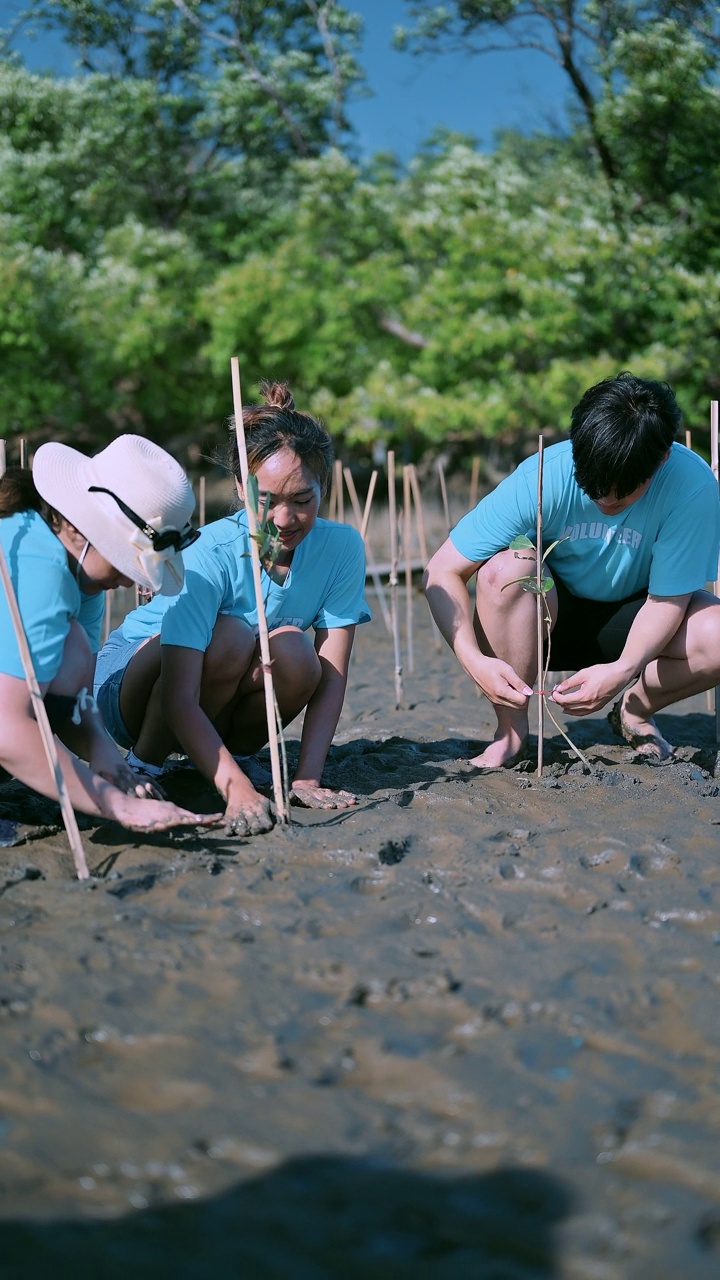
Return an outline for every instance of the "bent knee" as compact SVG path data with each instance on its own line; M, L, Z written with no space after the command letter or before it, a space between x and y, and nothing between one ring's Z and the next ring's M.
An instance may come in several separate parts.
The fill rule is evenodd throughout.
M218 676L224 681L241 678L250 664L255 653L257 642L253 629L244 619L229 615L218 615L213 630L211 639L203 659L203 678Z
M509 549L497 553L485 562L477 572L477 591L491 594L498 594L518 579L535 573L536 558L534 552L529 550L520 555Z
M321 670L320 662L310 635L294 626L282 626L270 634L270 649L274 673L290 676L295 681L309 682L314 686L320 678Z

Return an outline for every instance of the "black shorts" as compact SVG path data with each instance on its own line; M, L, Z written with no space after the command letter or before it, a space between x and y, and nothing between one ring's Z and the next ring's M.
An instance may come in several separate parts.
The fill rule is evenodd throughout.
M620 657L633 621L647 598L647 591L642 591L620 601L604 602L584 599L573 595L557 576L553 574L558 597L558 617L551 639L549 668L553 671L576 671L595 664L614 662Z

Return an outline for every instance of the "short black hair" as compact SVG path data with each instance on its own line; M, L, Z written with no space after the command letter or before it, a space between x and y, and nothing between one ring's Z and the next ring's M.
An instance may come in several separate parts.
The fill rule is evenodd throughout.
M664 382L640 378L625 370L614 377L605 379L588 389L572 411L570 431L576 482L590 499L597 500L613 492L618 499L624 498L653 476L681 428L682 416L672 388Z

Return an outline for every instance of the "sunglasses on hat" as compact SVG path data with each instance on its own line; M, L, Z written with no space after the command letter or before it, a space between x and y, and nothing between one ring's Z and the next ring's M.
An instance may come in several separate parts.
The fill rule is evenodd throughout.
M113 498L120 509L126 516L151 542L155 551L159 552L171 547L176 552L182 551L194 543L200 536L200 531L195 529L189 523L181 531L172 529L159 532L146 522L112 491L100 486L91 485L87 492L102 492Z

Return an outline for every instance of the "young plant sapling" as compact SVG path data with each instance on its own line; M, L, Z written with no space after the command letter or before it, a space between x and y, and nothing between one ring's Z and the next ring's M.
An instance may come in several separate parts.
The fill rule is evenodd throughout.
M532 559L537 565L537 570L512 581L504 586L518 585L524 591L536 596L541 614L547 642L547 655L543 661L542 653L538 653L538 685L537 696L544 701L544 705L553 723L573 751L591 773L593 768L586 756L573 742L562 725L558 722L551 709L545 696L547 675L549 668L552 620L546 596L555 584L547 568L546 562L549 555L564 539L558 539L551 543L541 556L538 565L535 545L527 535L519 535L509 544L517 559ZM524 550L534 552L533 557L521 555ZM541 758L539 746L539 773L541 768Z

